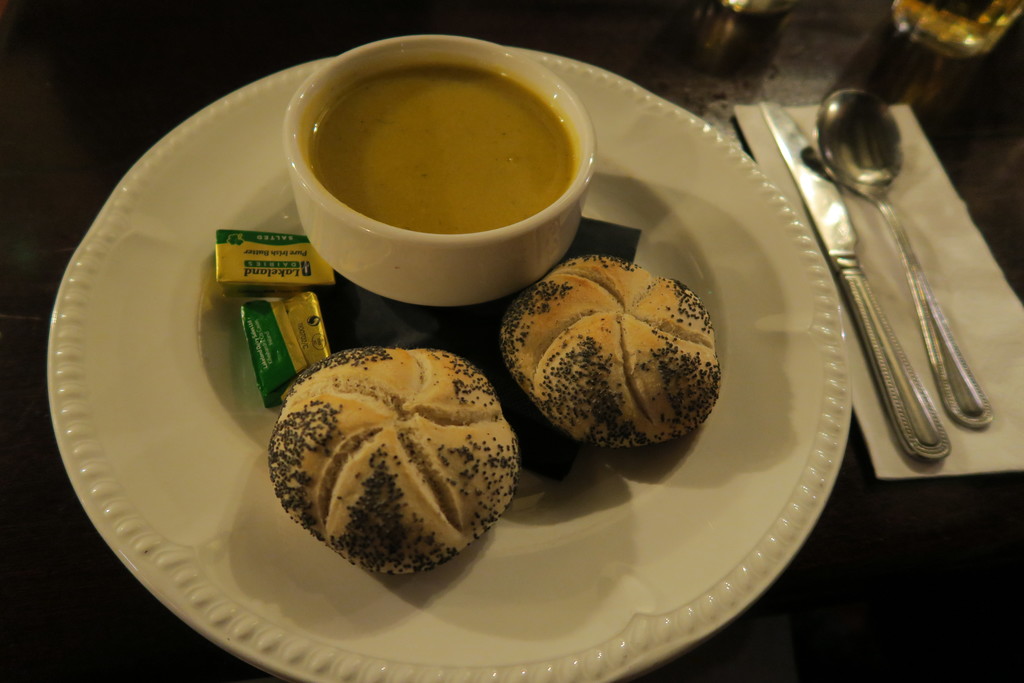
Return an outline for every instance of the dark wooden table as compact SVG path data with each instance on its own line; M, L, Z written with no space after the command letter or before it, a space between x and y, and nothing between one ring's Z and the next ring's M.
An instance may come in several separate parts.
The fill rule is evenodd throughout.
M812 104L839 84L859 84L915 106L944 165L1017 294L1024 294L1024 32L1019 25L988 59L953 62L935 57L891 34L887 0L805 0L783 21L736 21L702 0L593 0L312 2L308 0L229 2L0 0L0 516L0 679L25 681L122 680L231 681L262 676L179 621L140 585L95 532L69 485L51 427L45 378L47 338L55 293L72 252L122 175L158 139L203 106L267 74L383 37L416 33L457 33L564 55L609 69L696 113L732 136L731 107L768 98L787 104ZM946 671L948 666L1017 663L1023 595L1018 574L1024 563L1024 476L1014 474L898 483L876 480L855 422L834 492L814 532L783 575L740 620L715 639L648 676L647 680L840 680L902 672ZM775 660L791 668L742 673L748 642L766 624L780 650Z

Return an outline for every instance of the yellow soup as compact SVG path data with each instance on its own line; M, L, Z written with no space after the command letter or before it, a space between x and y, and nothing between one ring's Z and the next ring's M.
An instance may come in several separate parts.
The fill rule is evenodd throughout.
M556 112L529 90L507 77L481 69L460 66L428 65L400 68L369 78L342 92L315 124L311 154L313 171L329 191L354 210L379 221L402 228L431 233L471 233L509 225L537 213L560 196L570 184L576 156L570 136Z

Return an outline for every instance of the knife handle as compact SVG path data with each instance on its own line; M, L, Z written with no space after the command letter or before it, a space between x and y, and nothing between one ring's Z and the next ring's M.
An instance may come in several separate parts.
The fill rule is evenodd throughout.
M915 302L919 323L941 399L951 417L961 425L974 429L983 429L992 422L993 414L990 402L972 373L955 340L950 326L935 296L913 249L903 226L890 204L879 196L870 196L887 221L897 244Z
M886 409L904 450L914 457L929 461L936 461L946 457L952 449L948 437L939 420L935 407L909 362L874 295L863 270L858 265L847 265L839 269L840 280L852 306L855 320L870 351L869 357L878 389L883 398Z

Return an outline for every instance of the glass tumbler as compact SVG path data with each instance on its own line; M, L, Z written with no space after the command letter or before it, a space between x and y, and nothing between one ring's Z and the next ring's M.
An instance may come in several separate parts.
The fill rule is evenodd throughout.
M892 7L893 20L899 30L909 35L912 40L926 45L943 55L954 57L969 57L986 54L994 47L1024 9L1024 0L894 0Z

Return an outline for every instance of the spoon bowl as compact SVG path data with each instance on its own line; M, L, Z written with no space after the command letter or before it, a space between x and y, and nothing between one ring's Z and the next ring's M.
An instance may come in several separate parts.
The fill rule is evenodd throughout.
M824 161L830 173L841 183L863 193L885 192L894 181L902 168L901 138L898 127L886 103L880 98L870 93L854 90L840 90L828 97L819 109L817 121L818 141Z

